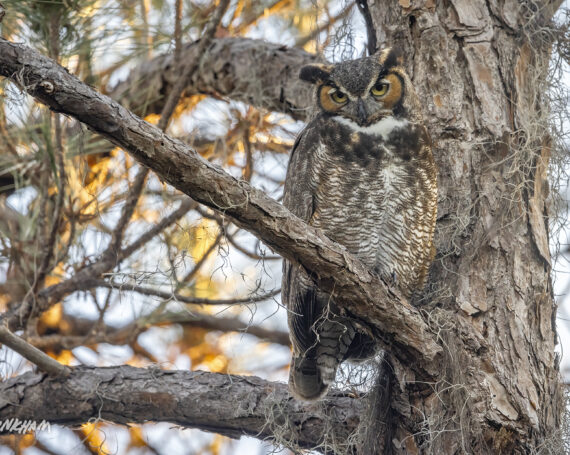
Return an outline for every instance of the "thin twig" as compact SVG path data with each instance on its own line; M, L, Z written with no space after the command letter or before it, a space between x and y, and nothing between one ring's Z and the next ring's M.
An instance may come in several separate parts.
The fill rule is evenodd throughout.
M125 229L133 214L141 194L144 188L146 178L149 172L148 168L141 168L135 177L135 179L127 195L125 203L122 209L120 218L115 227L112 233L112 239L107 249L101 256L102 259L111 255L117 258Z
M244 180L250 183L253 172L254 165L252 148L251 144L250 137L251 132L249 126L244 128L243 137L243 143L245 151L246 157L246 162L245 166L242 171L242 176Z
M248 250L237 242L234 237L240 230L239 228L234 232L230 234L227 230L227 223L222 216L215 212L209 213L201 207L199 205L196 210L202 217L216 221L223 232L225 237L229 242L232 245L239 251L243 254L251 259L264 261L269 260L280 260L282 256L263 256L256 253Z
M69 229L69 237L64 248L60 252L60 253L56 258L54 262L56 264L65 260L68 256L74 241L75 237L76 229L77 225L76 218L71 210L72 216L68 215Z
M362 15L365 21L367 33L367 44L368 54L372 55L376 52L377 48L377 39L375 29L370 11L368 5L368 0L358 0L356 3L360 12Z
M237 27L233 31L233 35L245 35L245 33L251 26L256 25L260 18L267 17L279 12L279 10L285 8L290 4L290 0L277 0L270 4L264 4L264 8L258 8L259 14L250 14L249 17L244 15L240 15L240 19L241 21ZM252 2L252 6L256 4Z
M181 29L182 11L183 7L182 0L176 0L175 5L175 29L174 34L175 44L174 57L174 61L179 62L181 54L182 48L182 33Z
M192 269L183 277L179 281L181 285L190 281L198 272L209 256L214 250L214 249L218 247L219 243L223 237L220 233L215 240L204 253L201 258L197 261Z
M151 288L130 283L119 283L95 279L83 281L84 289L90 289L96 287L110 288L123 291L130 291L149 296L158 297L164 299L177 301L188 304L211 305L237 305L248 304L260 302L276 296L280 293L280 289L274 290L268 293L261 295L230 299L212 299L192 297L181 295L177 293L161 291L156 289Z
M190 198L186 198L181 201L180 207L164 218L157 224L155 225L127 246L120 251L119 258L121 260L127 257L147 243L154 237L182 217L189 211L199 205Z
M197 327L225 332L237 332L249 334L270 342L287 346L290 345L288 332L284 331L266 329L260 326L245 323L234 317L218 317L193 311L173 312L165 312L161 309L158 313L153 312L148 315L142 316L136 320L122 327L116 327L105 325L98 325L97 321L65 315L64 320L68 328L65 335L61 334L55 334L32 337L28 339L29 343L43 350L49 349L53 350L72 349L78 346L86 346L103 343L114 345L123 345L130 344L142 333L151 328L159 325L178 324L190 327ZM85 334L89 334L86 338Z
M147 60L151 59L152 43L152 37L150 31L148 19L149 11L145 0L140 0L141 16L143 22L143 26L141 32L141 36L140 43L145 51Z
M37 276L36 283L36 288L43 285L46 276L57 263L50 264L54 256L57 233L59 229L61 221L61 216L64 204L65 188L64 183L66 179L64 160L64 154L62 132L61 124L59 114L53 113L52 117L55 133L55 144L54 151L57 170L58 174L56 183L57 189L57 196L55 204L54 215L49 217L52 219L52 225L44 249L44 253Z
M46 149L44 153L40 179L40 189L41 193L39 199L39 208L36 241L38 245L38 249L47 247L48 243L47 222L48 224L47 210L49 202L49 172L50 166L49 153ZM35 293L41 284L41 267L37 262L35 263L34 276L34 280L30 289L30 294ZM35 262L39 259L41 262L41 256L39 253L40 258L36 257L34 258ZM43 257L48 253L45 250Z
M10 331L4 324L0 324L0 343L1 343L18 353L44 371L50 374L56 375L69 373L70 369L64 365L58 362Z
M240 252L251 259L261 261L274 260L278 260L282 259L281 256L264 256L248 250L237 242L234 237L240 230L239 228L237 231L231 234L226 231L225 233L225 237L229 242L232 245Z
M106 261L101 256L99 260L81 270L69 279L53 285L40 291L35 301L32 295L27 295L21 307L12 311L5 315L4 319L7 319L11 328L22 327L23 316L30 317L29 312L30 306L34 301L37 305L35 311L40 312L47 310L52 305L68 294L80 290L84 290L88 289L84 285L85 280L100 275L112 267L117 257L109 257ZM198 203L188 198L182 202L180 207L142 235L118 254L118 261L128 257L167 227L176 221ZM25 312L23 308L27 309Z
M311 33L296 40L295 47L303 48L306 44L315 39L324 31L328 30L337 22L342 19L346 18L350 13L355 3L351 3L339 12L340 13L332 17L325 23L320 26L315 28Z
M229 0L222 0L212 17L206 25L203 35L200 40L198 47L197 54L200 57L196 60L187 62L182 69L180 76L170 91L168 98L161 112L161 117L157 126L160 130L165 130L177 104L181 95L185 88L189 79L198 67L203 56L207 48L210 45L216 30L229 4Z

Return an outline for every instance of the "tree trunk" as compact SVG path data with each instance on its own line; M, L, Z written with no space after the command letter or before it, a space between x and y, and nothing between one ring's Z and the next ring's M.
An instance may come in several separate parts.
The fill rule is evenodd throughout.
M393 395L393 407L398 414L393 442L396 453L454 454L459 453L528 453L543 446L559 427L562 403L559 385L558 362L554 349L556 334L545 199L548 195L547 171L550 155L547 114L547 73L551 47L545 30L560 2L468 1L390 1L369 5L380 43L401 47L408 58L407 65L424 108L424 115L434 143L434 152L439 170L439 201L436 239L437 253L428 288L419 303L445 351L444 376L433 384L415 384L406 364L396 368L401 392Z

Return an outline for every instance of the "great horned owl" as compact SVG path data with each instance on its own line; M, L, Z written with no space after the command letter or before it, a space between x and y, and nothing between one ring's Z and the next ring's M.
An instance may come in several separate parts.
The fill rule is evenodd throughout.
M315 84L318 112L299 135L292 150L284 191L284 205L310 225L322 229L329 238L343 245L380 276L395 282L407 297L422 287L434 254L433 239L437 205L437 173L432 154L429 136L422 120L418 99L398 53L389 48L372 56L333 65L314 64L302 67L299 79ZM314 400L323 396L334 379L338 366L343 360L366 358L375 352L375 342L358 330L353 321L340 315L332 296L319 290L303 269L285 260L283 277L282 296L288 310L288 320L293 351L289 382L290 389L296 397L306 400Z

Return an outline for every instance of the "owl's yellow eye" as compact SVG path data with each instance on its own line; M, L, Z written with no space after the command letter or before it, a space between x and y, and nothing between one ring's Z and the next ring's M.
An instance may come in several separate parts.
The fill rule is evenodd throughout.
M378 82L371 90L372 95L378 97L382 96L386 94L388 90L388 84L384 82Z
M342 104L346 102L348 98L347 95L339 90L337 90L330 94L330 95L333 101L339 104Z

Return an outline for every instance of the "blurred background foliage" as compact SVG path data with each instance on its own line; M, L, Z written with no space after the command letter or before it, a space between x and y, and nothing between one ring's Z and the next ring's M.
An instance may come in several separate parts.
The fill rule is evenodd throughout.
M129 156L70 119L53 113L2 79L0 89L0 311L12 311L25 300L34 304L35 296L68 286L49 301L50 309L23 322L22 337L64 364L100 366L122 364L198 369L216 372L258 375L270 379L286 380L290 353L284 312L280 307L279 293L281 260L249 234L150 175L138 189L139 165ZM218 2L207 0L1 0L6 12L0 27L3 38L23 42L58 61L73 74L103 93L108 93L136 67L161 54L175 52L183 45L199 39ZM289 149L302 124L280 115L228 100L198 95L181 99L168 127L168 133L192 145L204 157L280 199ZM265 453L275 449L248 438L237 441L193 430L177 430L165 424L122 427L94 421L77 429L59 427L33 435L15 435L0 437L0 454L177 454ZM344 40L345 48L356 57L360 18L353 2L318 0L232 0L216 31L215 37L255 37L319 52ZM4 347L0 351L0 369L3 379L31 369L33 365ZM103 278L87 283L72 280L79 272L107 264ZM141 112L148 122L159 123L158 114ZM118 250L117 262L107 263L108 252Z

